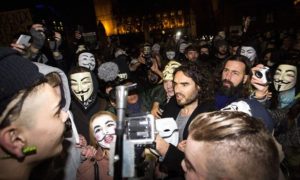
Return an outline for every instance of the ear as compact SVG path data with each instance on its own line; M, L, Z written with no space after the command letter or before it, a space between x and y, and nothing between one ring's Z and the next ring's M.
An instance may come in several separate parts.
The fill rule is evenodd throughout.
M247 81L249 76L250 75L244 75L243 82L244 85Z
M198 92L200 92L202 88L198 85L197 84L197 88Z
M20 132L20 129L13 125L11 125L1 130L0 135L0 143L6 150L7 151L14 156L21 159L22 157L23 159L24 155L22 151L22 149L25 145L25 139Z

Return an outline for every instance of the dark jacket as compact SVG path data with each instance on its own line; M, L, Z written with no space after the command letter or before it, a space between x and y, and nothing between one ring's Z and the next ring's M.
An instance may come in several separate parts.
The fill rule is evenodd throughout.
M171 144L170 144L169 148L165 156L163 161L161 162L161 166L163 171L166 170L169 176L168 178L172 179L176 177L178 178L178 176L183 178L184 172L181 166L181 162L184 158L184 153L181 151L176 147ZM191 115L188 120L183 133L183 139L186 140L188 136L188 128L193 119L200 113L213 111L215 110L213 102L201 102L196 108ZM173 96L170 100L168 104L166 106L164 111L161 118L172 117L176 120L177 117L182 107L181 107L177 104L175 96Z

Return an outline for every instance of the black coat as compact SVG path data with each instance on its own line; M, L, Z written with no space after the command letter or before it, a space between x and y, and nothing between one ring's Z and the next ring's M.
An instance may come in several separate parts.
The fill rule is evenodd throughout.
M184 153L181 151L176 147L171 144L170 144L169 148L165 156L163 161L161 163L162 170L166 170L168 174L168 178L173 179L176 177L176 179L182 177L183 179L184 172L181 166L181 162L184 158ZM188 136L188 128L193 119L199 114L201 113L213 111L215 110L214 102L201 102L196 108L190 116L184 129L183 136L183 140L186 140ZM175 96L173 96L165 107L164 111L161 118L172 117L176 120L177 117L182 107L181 107L177 104Z

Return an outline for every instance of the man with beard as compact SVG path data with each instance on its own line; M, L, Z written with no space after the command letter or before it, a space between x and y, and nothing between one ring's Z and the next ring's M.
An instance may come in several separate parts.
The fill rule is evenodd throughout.
M221 109L236 100L241 99L255 99L261 103L264 103L269 98L269 94L268 87L269 83L263 83L264 79L261 77L257 77L256 75L252 76L256 71L261 71L263 67L261 64L251 68L252 67L251 63L247 57L242 55L234 55L226 59L222 66L221 77L219 83L217 80L217 88L215 91L215 109Z
M173 83L175 95L171 98L169 102L166 106L161 118L169 117L173 117L175 119L178 126L179 134L179 142L182 141L178 146L178 148L173 145L168 143L162 138L158 134L156 137L156 149L159 153L161 155L160 159L161 161L160 165L160 169L168 174L168 178L183 178L183 170L180 165L181 161L184 157L184 153L181 151L185 145L185 141L188 135L188 127L194 117L200 113L214 110L213 103L210 102L212 90L210 87L212 81L212 77L207 70L195 64L195 62L187 62L175 69Z
M250 79L252 75L251 69L251 65L249 60L247 57L240 55L236 55L230 57L224 62L221 74L221 80L218 84L215 96L215 105L216 109L220 109L224 107L234 101L241 98L248 98L250 95Z

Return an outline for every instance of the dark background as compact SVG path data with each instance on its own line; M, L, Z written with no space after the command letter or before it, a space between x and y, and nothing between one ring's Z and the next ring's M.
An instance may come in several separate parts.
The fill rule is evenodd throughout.
M197 17L196 21L198 34L212 34L231 25L237 24L241 24L242 16L247 15L253 16L255 20L254 24L259 30L264 31L270 29L280 29L292 27L299 28L300 8L300 2L296 7L293 3L293 0L218 0L219 5L216 11L212 10L211 0L112 0L113 8L113 12L116 17L131 16L141 16L156 12L161 12L165 10L176 9L180 8L188 12L191 8ZM83 25L86 31L94 31L97 25L94 8L93 0L75 0L71 1L57 0L37 0L23 1L11 0L1 4L0 9L1 12L25 8L29 8L32 13L33 21L38 22L42 18L60 19L69 29L75 28L78 24ZM275 23L271 25L265 25L265 15L270 12L274 13Z

